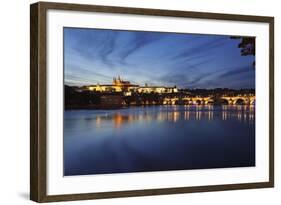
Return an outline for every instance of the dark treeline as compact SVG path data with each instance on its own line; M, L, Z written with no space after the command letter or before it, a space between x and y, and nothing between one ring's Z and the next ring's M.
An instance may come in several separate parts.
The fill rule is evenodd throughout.
M100 95L101 94L88 91L78 92L77 90L78 88L65 85L64 88L64 97L65 107L66 109L73 108L85 107L91 104L100 104Z

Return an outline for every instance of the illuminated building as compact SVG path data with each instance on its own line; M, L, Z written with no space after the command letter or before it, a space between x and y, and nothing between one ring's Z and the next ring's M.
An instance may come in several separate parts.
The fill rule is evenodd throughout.
M120 78L120 76L117 77L119 78L113 78L113 83L111 84L99 84L99 83L95 85L86 86L86 89L91 91L100 92L124 92L125 96L130 96L133 92L142 93L177 93L178 91L179 90L175 87L155 86L148 86L146 83L146 85L142 87L138 85L134 84L131 84L130 81L125 81Z
M147 85L143 87L139 87L137 91L137 92L142 93L159 93L157 94L162 93L177 93L178 91L179 90L175 87L171 87L157 86L147 86Z
M87 86L86 88L91 91L102 92L124 92L129 90L130 89L134 89L140 86L132 84L129 81L125 81L120 78L120 76L117 77L119 78L113 78L113 83L111 84L102 84L102 85L98 83L99 84Z

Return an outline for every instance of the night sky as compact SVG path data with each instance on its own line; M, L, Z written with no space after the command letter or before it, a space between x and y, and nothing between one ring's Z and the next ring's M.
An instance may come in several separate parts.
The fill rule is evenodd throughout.
M245 88L255 88L255 69L253 65L255 58L254 56L241 56L238 46L240 40L232 39L228 36L216 35L184 34L153 32L144 32L90 29L64 28L64 62L65 84L79 86L99 83L102 84L112 84L112 78L120 75L122 79L127 80L140 85L157 85L172 86L176 85L180 88L232 88L236 89Z

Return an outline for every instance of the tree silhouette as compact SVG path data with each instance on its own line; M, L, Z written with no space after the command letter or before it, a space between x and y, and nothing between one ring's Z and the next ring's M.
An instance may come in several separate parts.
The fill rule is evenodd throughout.
M242 56L246 56L251 55L255 56L255 38L253 37L248 37L234 36L229 37L232 39L239 39L240 41L239 45L238 43L238 48L240 48L241 57ZM253 65L255 68L255 62L254 60Z

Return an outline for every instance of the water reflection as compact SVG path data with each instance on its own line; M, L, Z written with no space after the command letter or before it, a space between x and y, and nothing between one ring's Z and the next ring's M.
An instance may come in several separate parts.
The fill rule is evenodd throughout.
M255 166L255 106L249 106L234 105L222 106L200 105L201 106L189 105L184 106L169 105L165 106L155 106L133 107L117 110L81 110L65 111L64 118L64 175L98 174L172 170L202 169L211 168L240 167Z
M169 106L142 107L141 109L130 110L130 112L126 112L126 110L121 110L114 112L106 112L99 114L94 118L95 122L97 128L101 127L101 124L104 123L112 122L115 128L121 128L124 124L136 122L147 122L154 121L161 122L168 121L176 123L180 120L186 121L193 120L207 120L209 121L222 119L223 121L232 119L236 119L241 122L254 123L255 117L255 112L254 105L225 105L221 106L203 105L197 105L176 106L173 105Z

